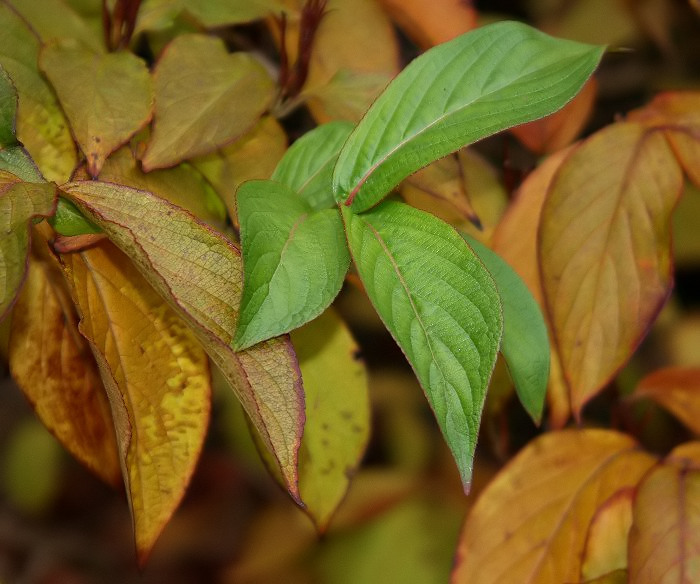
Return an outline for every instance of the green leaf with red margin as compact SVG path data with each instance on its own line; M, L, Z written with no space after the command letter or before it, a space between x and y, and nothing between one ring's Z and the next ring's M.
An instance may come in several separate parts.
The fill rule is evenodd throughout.
M671 215L683 187L682 173L662 132L634 123L620 123L606 128L585 141L567 157L551 184L541 213L538 250L545 298L555 341L569 387L574 415L579 416L585 403L600 390L627 361L643 338L670 292L672 273L670 250Z
M298 500L297 455L304 424L304 397L298 365L293 348L288 338L278 337L237 354L231 347L242 289L242 268L239 250L226 238L199 221L186 211L148 192L97 181L79 181L62 186L64 192L89 219L104 230L112 241L132 259L140 272L190 326L209 355L219 367L232 387L261 436L264 443L276 458L290 494Z

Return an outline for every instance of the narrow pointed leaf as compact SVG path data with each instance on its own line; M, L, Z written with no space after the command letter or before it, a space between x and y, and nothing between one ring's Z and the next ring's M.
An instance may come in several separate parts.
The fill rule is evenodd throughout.
M700 579L700 511L697 503L700 498L700 472L697 458L687 459L674 451L670 455L670 460L654 469L639 486L633 510L633 522L629 540L629 583L634 584L656 584L675 583L690 584ZM684 449L684 444L676 450Z
M18 92L19 100L17 112L16 133L18 139L24 146L47 180L66 182L77 164L75 146L66 120L51 89L39 71L38 64L40 41L19 15L6 2L0 2L0 63L11 79Z
M270 178L286 185L296 191L315 210L332 207L335 203L331 188L333 167L337 159L339 151L354 127L351 123L343 121L334 121L317 127L300 138L289 148L281 160Z
M78 318L72 303L68 286L55 259L50 257L44 240L38 242L29 264L26 281L12 316L9 349L10 370L14 379L32 405L39 419L75 457L108 483L117 485L122 481L113 424L108 401L98 370L87 344L78 331ZM42 244L45 250L42 254L36 251Z
M644 336L670 291L671 281L670 230L671 214L683 187L682 173L662 133L635 123L620 123L602 130L577 148L564 162L550 187L540 220L539 251L543 287L554 338L570 390L573 411L578 416L584 404L601 389L630 356Z
M350 250L370 300L411 364L425 392L445 438L456 460L465 489L469 487L477 436L485 395L502 336L501 306L496 287L489 273L456 231L436 218L399 202L387 201L365 214L357 215L347 208L343 209Z
M546 324L536 301L521 278L500 256L473 238L463 235L466 240L493 277L499 292L503 308L503 337L501 351L505 359L519 398L521 402L534 421L539 424L541 420L549 375L550 352Z
M416 59L397 76L372 106L351 135L340 154L334 174L333 185L336 200L352 206L354 212L362 212L375 204L404 178L433 161L491 134L554 112L573 98L594 70L602 56L603 48L553 38L525 25L513 22L502 22L475 30L432 49Z
M297 472L297 454L304 423L304 401L297 361L291 344L287 338L277 338L237 354L231 347L242 289L242 267L239 251L231 242L196 219L187 212L145 191L96 181L85 181L64 185L65 192L87 217L105 231L113 242L132 258L140 272L190 326L205 349L222 371L249 415L267 447L276 458L291 496L298 497Z
M300 494L306 510L320 531L324 531L337 507L344 497L366 447L370 429L370 409L366 367L357 356L358 348L347 327L332 309L324 312L321 316L292 333L304 381L306 401L306 419L299 460L299 474Z
M132 54L124 51L105 54L91 51L72 40L53 43L45 46L40 55L40 65L56 91L62 106L70 122L73 133L87 160L88 171L93 178L98 175L107 156L131 138L151 118L153 107L153 89L150 74L144 61Z
M206 355L187 326L141 276L126 256L105 241L97 247L80 253L64 255L62 259L81 318L79 328L88 341L97 361L110 399L126 489L132 513L139 563L144 563L160 533L180 503L200 455L208 427L210 406L210 376Z
M270 104L274 91L274 84L265 70L252 56L242 53L229 54L220 39L199 35L181 35L168 45L156 66L154 74L155 94L155 115L154 130L147 150L142 160L146 171L171 166L183 160L209 153L239 137L252 128Z
M56 204L56 193L55 186L48 183L27 183L8 173L0 171L0 244L0 320L3 318L15 300L25 276L29 254L31 231L31 221L36 217L46 217L53 214Z
M340 290L349 264L349 257L340 213L337 208L314 211L289 187L272 181L250 181L243 184L238 191L238 216L241 227L240 233L243 252L244 284L239 317L233 347L240 350L298 327L314 318L327 308Z
M37 183L44 182L43 177L32 159L27 152L22 146L11 146L0 151L0 171L9 172L24 181Z
M55 214L47 220L56 232L60 235L70 237L82 235L99 233L101 230L84 217L71 201L63 197L59 197Z
M636 442L629 437L615 432L596 430L549 432L529 444L503 469L482 494L466 520L457 551L452 584L478 583L483 584L560 584L564 582L580 582L582 565L588 530L598 511L616 493L635 487L643 476L655 463L655 459L641 450Z

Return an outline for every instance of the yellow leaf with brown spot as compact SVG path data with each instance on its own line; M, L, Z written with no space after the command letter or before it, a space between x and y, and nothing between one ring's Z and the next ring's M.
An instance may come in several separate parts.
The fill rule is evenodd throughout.
M433 0L429 2L422 0L379 0L382 5L392 18L406 33L413 40L421 47L425 49L450 40L477 27L477 10L467 2L460 0Z
M111 404L124 480L132 513L139 563L143 565L159 535L180 503L198 460L207 430L210 410L210 376L206 355L187 326L141 276L126 256L107 241L85 252L61 256L81 318L79 327L95 355Z
M539 304L547 321L540 276L540 271L537 250L537 235L539 227L541 211L548 189L557 171L571 150L564 150L549 157L534 171L527 178L518 190L513 201L494 231L492 241L492 248L507 261L523 280ZM570 416L571 411L568 388L564 379L556 348L551 345L550 358L550 377L548 387L549 420L553 428L560 429L565 425ZM551 327L549 336L551 344L552 338Z
M549 189L540 219L539 248L543 287L554 339L570 389L573 413L579 417L584 404L599 391L627 361L641 341L670 292L671 282L670 233L671 214L683 187L682 173L662 132L636 123L620 123L605 128L578 146L559 169Z
M564 582L579 582L588 531L598 511L615 493L635 486L656 460L641 450L631 437L611 431L593 430L573 430L561 432L551 432L531 442L502 470L481 495L467 519L460 539L452 582L456 584L476 582L480 584L560 584Z
M38 217L48 217L54 213L57 199L55 185L47 183L28 183L7 172L0 171L0 243L0 320L4 318L14 302L24 279L29 255L32 219Z
M633 487L616 492L598 509L589 527L584 553L584 558L582 568L582 578L587 581L602 577L618 570L624 570L627 566L628 536L632 521L632 509L635 493Z
M113 425L106 394L96 365L85 340L78 331L78 321L67 284L56 260L49 254L46 240L35 234L38 240L35 244L24 287L13 312L9 350L10 369L14 379L32 405L41 421L75 457L108 483L118 485L122 479Z
M597 83L595 78L590 78L576 96L565 106L555 113L538 120L512 128L511 132L529 149L538 154L550 153L555 152L569 145L580 134L592 113L597 92Z
M235 353L230 345L234 335L242 288L242 263L239 251L232 242L197 220L186 211L148 192L97 181L81 181L63 185L64 193L131 258L140 272L190 326L205 349L228 380L269 450L275 456L290 494L298 500L297 455L304 424L304 396L296 356L288 337L278 337L256 345L240 353Z
M652 470L639 486L633 509L633 522L629 539L629 584L669 584L674 583L690 584L700 581L700 497L700 471L697 458L693 461L686 460L675 451L685 448L682 446L672 452L666 462Z
M295 346L304 382L306 402L306 422L299 455L299 490L306 510L321 532L325 531L333 513L346 494L351 477L356 471L369 439L370 423L370 410L366 369L358 357L359 350L346 326L333 310L329 309L316 319L291 334Z
M665 408L678 418L682 423L696 434L700 434L700 368L688 368L675 367L658 370L643 378L633 393L636 398L645 397L650 398Z

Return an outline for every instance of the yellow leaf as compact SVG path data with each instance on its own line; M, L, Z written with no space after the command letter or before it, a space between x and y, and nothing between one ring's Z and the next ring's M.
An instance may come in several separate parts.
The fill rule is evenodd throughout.
M635 391L635 397L646 397L655 401L668 410L696 434L700 434L700 368L682 368L678 367L658 370L642 379Z
M183 160L209 153L231 142L251 129L270 104L274 91L274 84L262 65L246 53L228 53L222 40L204 35L189 34L179 36L165 48L156 66L154 74L155 96L155 114L154 129L147 149L142 160L145 171L172 166Z
M24 146L46 179L60 183L68 180L77 162L75 146L66 120L51 89L38 70L39 40L17 13L4 2L0 2L0 65L6 70L18 92L19 100L16 125L16 134L18 139Z
M180 503L199 457L208 426L210 405L210 378L206 356L187 326L165 303L140 275L125 255L106 241L89 250L61 257L80 315L80 331L87 339L98 363L111 404L123 473L133 519L139 563L143 565L160 533Z
M655 584L678 583L689 584L700 581L700 509L697 504L700 499L700 471L697 466L684 461L672 453L668 462L655 468L640 484L633 509L633 523L629 539L629 583L634 584Z
M582 577L586 580L592 580L613 572L626 569L627 565L627 548L628 536L632 521L632 507L635 493L634 489L630 488L619 491L610 497L597 511L591 522L587 537L582 568Z
M541 211L547 192L555 174L571 150L564 150L549 157L524 181L494 232L492 242L493 249L502 256L521 277L539 304L547 320L545 308L540 277L539 261L537 255L537 237L540 221ZM550 424L556 429L561 429L569 418L571 411L568 388L564 379L556 349L552 344L550 354L550 378L548 386L548 396ZM550 327L549 336L551 342L552 336Z
M209 155L193 159L192 163L209 181L217 191L226 204L230 218L237 218L235 199L236 192L240 184L248 180L269 178L286 150L287 146L287 137L281 125L270 115L262 119L253 129L231 144Z
M55 186L48 183L31 183L23 182L12 174L0 171L0 243L0 320L4 317L14 301L24 279L28 260L31 232L30 225L33 218L50 216L54 213L57 200Z
M216 363L232 387L268 448L276 458L290 494L298 499L297 455L304 424L304 398L298 366L293 347L287 337L277 337L239 353L234 352L230 344L234 335L242 287L242 263L239 250L227 239L200 222L187 212L147 192L99 181L84 181L64 185L64 191L86 216L108 234L111 240L131 258L141 273L189 325L210 356Z
M616 492L635 486L644 474L655 462L653 457L641 451L630 437L610 431L585 430L548 433L532 442L515 457L483 492L466 521L458 548L452 584L477 582L481 584L517 584L579 582L587 533L597 511Z
M400 185L399 190L406 201L413 206L431 213L487 244L507 205L507 195L494 170L485 159L469 149L464 149L456 153L440 160L419 171L407 179Z
M597 83L595 78L590 78L578 94L564 107L558 111L546 117L511 129L512 133L529 149L538 154L555 152L569 145L580 134L592 113L597 91Z
M50 256L44 240L37 243L29 266L25 285L13 312L9 357L11 373L44 424L75 457L108 483L116 485L122 480L112 420L107 399L98 371L87 344L78 331L78 322L67 285L56 261Z
M570 389L573 412L578 417L586 402L600 390L626 362L639 344L669 294L671 282L670 239L671 214L683 187L682 173L661 131L648 129L637 123L619 123L602 130L576 148L560 168L548 192L541 216L539 253L544 291L555 341Z
M49 44L43 48L40 58L40 66L56 90L62 106L71 124L72 131L87 160L88 171L93 178L98 175L107 156L127 141L150 120L153 108L153 89L149 72L145 62L134 55L124 51L106 54L94 52L83 47L75 39Z
M425 49L450 40L475 28L477 24L477 10L468 3L461 0L433 0L429 3L422 0L380 0L383 7L412 40Z
M345 495L349 482L359 463L369 438L370 414L367 375L364 365L358 358L359 350L344 323L330 308L318 318L292 333L292 340L296 349L304 382L306 403L306 422L299 455L299 488L302 501L320 531L325 531L332 514Z

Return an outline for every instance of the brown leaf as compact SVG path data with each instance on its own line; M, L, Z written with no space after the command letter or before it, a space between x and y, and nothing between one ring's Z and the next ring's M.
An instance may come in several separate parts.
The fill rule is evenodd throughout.
M535 121L512 128L511 132L530 150L538 154L542 154L555 152L571 144L583 129L592 112L597 92L597 81L591 77L578 94L563 108L551 115Z
M654 458L642 452L630 437L610 431L584 430L548 433L532 442L511 461L485 490L467 518L457 551L457 558L452 580L453 584L477 582L481 584L512 584L579 582L588 530L598 511L614 493L633 487L654 463Z
M540 278L540 272L537 254L537 236L542 208L550 185L557 171L572 150L568 149L550 156L524 181L494 232L492 242L493 249L505 259L524 281L547 317ZM548 386L548 399L550 424L556 429L561 429L569 418L571 411L568 388L564 379L556 348L552 344L550 355L550 378ZM551 342L552 336L550 331L549 337Z
M662 133L635 123L619 123L602 130L576 148L559 169L550 187L540 220L539 251L544 292L554 338L570 390L573 412L578 417L586 402L599 391L626 362L639 344L667 297L671 288L670 218L683 186L682 174Z
M180 503L200 455L209 422L210 398L210 377L206 355L188 328L141 276L126 256L107 241L89 251L63 256L62 261L81 317L79 329L88 341L98 364L111 404L123 473L132 514L139 562L143 565L160 533Z
M112 420L107 399L95 362L85 341L78 332L78 321L67 284L55 259L48 252L46 241L37 232L32 259L29 263L26 281L13 313L9 351L10 371L44 424L75 457L108 483L117 485L122 481Z
M633 523L629 538L629 583L634 584L656 584L670 582L688 584L700 581L700 509L696 503L700 498L700 474L697 457L694 461L684 460L685 455L678 452L686 449L682 446L671 453L667 462L654 468L639 486L633 509Z
M47 183L28 183L7 172L0 171L0 243L0 321L4 318L14 302L19 291L25 276L29 254L31 231L31 222L34 218L51 216L55 211L57 200L55 185Z
M477 11L470 3L463 0L433 0L429 3L422 0L379 0L383 7L412 40L425 49L450 40L477 27Z
M239 250L227 239L200 222L187 212L148 192L97 181L84 181L64 185L65 194L132 259L141 273L187 323L230 383L268 448L275 455L290 494L298 499L297 455L304 424L304 397L296 356L288 337L277 337L239 353L234 352L230 344L234 334L242 286L242 264Z
M652 399L668 410L696 434L700 434L700 368L685 368L676 367L658 370L647 376L639 383L634 394L635 398L644 397Z

